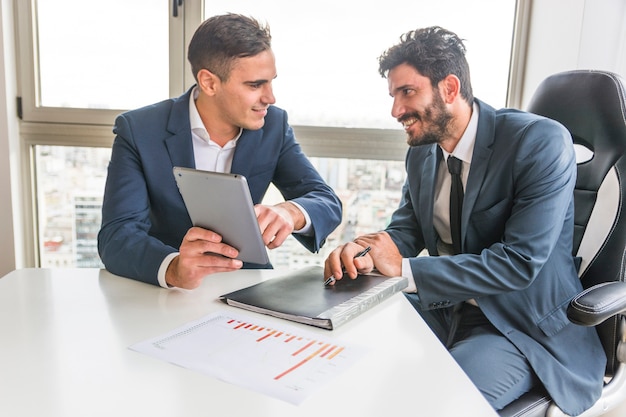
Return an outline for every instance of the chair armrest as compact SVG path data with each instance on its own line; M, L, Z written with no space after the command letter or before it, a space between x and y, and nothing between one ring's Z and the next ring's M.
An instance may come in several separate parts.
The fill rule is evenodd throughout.
M587 289L575 296L570 303L567 312L568 317L570 321L576 324L584 326L594 326L603 322L614 315L626 312L626 282L621 282L617 281L598 284Z

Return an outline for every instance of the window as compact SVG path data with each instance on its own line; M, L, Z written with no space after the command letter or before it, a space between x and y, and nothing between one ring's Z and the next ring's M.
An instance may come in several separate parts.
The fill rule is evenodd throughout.
M106 168L110 155L110 149L94 147L36 145L34 149L36 167L39 174L37 178L38 210L40 267L101 267L102 265L97 253L97 234L100 226L102 201L106 176Z
M110 124L112 117L122 109L129 109L169 97L168 5L172 2L165 0L114 0L100 1L62 0L34 0L20 3L17 11L25 18L32 15L33 30L26 30L32 25L26 25L20 33L20 40L29 47L21 49L31 52L21 55L24 70L23 97L23 116L26 121L32 121Z
M404 134L390 115L391 102L385 80L377 74L377 57L406 31L423 26L440 25L456 32L466 40L475 96L499 108L506 104L516 0L448 0L439 2L392 0L363 8L363 2L321 0L310 4L285 0L209 2L186 0L174 18L169 0L114 0L85 2L78 0L33 0L17 4L21 58L23 117L21 136L29 155L22 156L32 163L32 197L35 222L31 227L38 242L29 264L45 266L100 266L95 254L95 235L99 227L101 201L112 136L111 129L115 115L126 109L143 106L181 93L194 82L186 60L186 45L198 24L207 16L228 11L251 15L270 24L277 61L278 77L274 84L277 105L287 110L297 137L306 153L344 201L344 222L329 239L322 254L311 255L290 244L270 254L275 265L295 267L323 260L328 250L360 233L383 228L397 203L404 174L403 156L406 150ZM484 26L486 7L494 17ZM266 201L280 199L270 192Z
M382 3L365 5L357 1L320 0L312 2L301 2L290 0L277 0L261 2L253 0L230 0L226 2L205 1L205 17L226 12L234 12L252 16L269 24L272 32L272 45L276 55L278 77L273 83L278 106L288 111L291 123L296 125L386 129L397 129L398 125L390 115L391 100L387 91L387 82L378 73L378 57L389 47L398 42L401 34L420 27L438 25L455 32L465 40L475 96L497 107L504 107L506 99L516 1L484 0L470 2L462 0L430 1L402 0L388 0ZM489 9L491 17L487 25L479 23L487 18L480 11Z
M168 42L167 0L110 0L99 2L86 2L82 0L36 0L38 29L36 41L38 46L39 104L43 107L102 109L125 109L137 107L166 98L168 94L168 50L164 47Z

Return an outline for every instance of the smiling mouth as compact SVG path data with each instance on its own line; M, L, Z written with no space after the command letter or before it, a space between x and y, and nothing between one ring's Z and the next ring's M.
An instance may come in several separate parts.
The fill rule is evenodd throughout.
M405 119L399 120L399 121L405 129L407 129L411 127L412 125L418 121L418 118L412 117L410 117Z

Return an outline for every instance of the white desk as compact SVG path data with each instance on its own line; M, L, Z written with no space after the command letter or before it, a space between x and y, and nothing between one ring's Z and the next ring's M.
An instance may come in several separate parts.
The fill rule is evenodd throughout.
M0 416L14 417L29 416L71 417L118 416L174 417L215 416L338 416L464 416L496 417L494 412L400 293L333 332L289 322L306 330L341 339L345 343L362 344L372 350L369 354L298 406L287 403L130 350L129 345L160 335L217 310L233 308L217 300L218 295L255 283L286 271L245 271L209 276L199 289L188 292L167 290L119 277L98 269L21 269L0 278ZM237 312L268 321L288 323L235 308Z

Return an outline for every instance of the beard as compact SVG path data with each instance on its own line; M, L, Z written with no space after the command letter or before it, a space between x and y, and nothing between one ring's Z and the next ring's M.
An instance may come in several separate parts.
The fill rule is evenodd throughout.
M405 115L399 120L401 122L408 119L414 118L422 123L422 131L417 134L412 134L407 131L407 144L410 146L418 146L430 144L440 143L444 138L448 137L453 116L448 112L440 95L435 91L432 102L424 111L420 113L416 112Z

